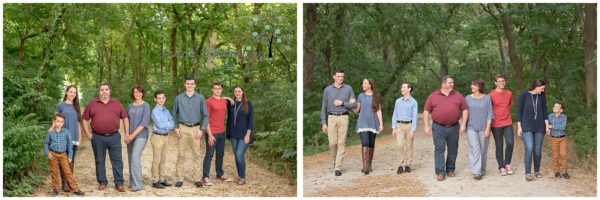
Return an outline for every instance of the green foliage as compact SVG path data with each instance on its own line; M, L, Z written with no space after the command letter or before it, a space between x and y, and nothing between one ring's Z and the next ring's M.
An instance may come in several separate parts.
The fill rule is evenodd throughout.
M3 140L3 171L4 175L3 180L4 184L3 186L4 196L29 196L35 189L35 188L43 183L47 174L48 166L46 157L43 153L43 143L46 136L44 129L48 127L33 120L16 119L11 117L5 118Z

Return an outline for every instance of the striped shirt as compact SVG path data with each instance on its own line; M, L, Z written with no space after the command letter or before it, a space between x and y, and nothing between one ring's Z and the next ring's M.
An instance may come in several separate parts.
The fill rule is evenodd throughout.
M73 153L71 141L71 137L68 129L62 128L60 132L58 132L54 130L49 131L44 143L44 149L45 155L48 155L50 149L50 151L61 153L66 152L67 152L69 160L70 159L72 159Z

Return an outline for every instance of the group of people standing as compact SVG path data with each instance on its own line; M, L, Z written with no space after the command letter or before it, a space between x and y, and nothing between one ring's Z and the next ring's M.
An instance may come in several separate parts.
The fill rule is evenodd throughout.
M489 94L485 94L485 82L478 78L471 82L471 94L465 97L454 89L454 80L450 75L443 76L440 89L434 91L427 97L423 112L424 134L433 137L435 173L438 181L455 176L455 165L458 152L459 135L467 133L469 150L468 155L470 166L474 179L481 180L486 174L487 151L490 135L493 135L496 147L496 158L498 166L498 173L503 176L515 174L511 164L514 145L514 135L511 109L514 105L512 92L505 88L506 84L505 77L499 74L494 77L495 87ZM382 98L377 91L374 80L370 78L363 79L362 88L364 92L355 98L352 87L343 83L345 71L338 69L333 74L334 84L327 86L324 90L321 115L322 129L328 136L330 151L334 161L334 171L336 176L342 176L342 163L345 153L345 143L348 124L348 115L350 110L359 113L356 128L361 140L363 162L362 173L369 174L372 170L372 162L376 136L383 130L382 109ZM535 80L528 89L521 94L517 103L517 134L522 138L525 148L524 168L527 182L544 176L540 173L541 151L544 135L550 135L553 152L553 168L556 178L571 178L567 172L566 143L565 132L567 117L563 114L564 106L561 102L555 102L552 114L547 113L545 90L545 81ZM399 166L396 174L408 173L412 171L411 167L413 158L413 142L416 132L418 114L418 103L411 95L413 84L405 82L401 84L402 96L396 100L391 122L392 134L401 150L397 151ZM530 173L532 159L534 164L534 174Z
M143 190L141 156L149 138L153 149L152 173L152 187L161 189L173 185L167 182L166 169L167 142L169 133L174 133L178 140L175 185L179 187L183 186L185 171L185 160L191 160L192 176L195 186L200 187L212 185L209 174L213 156L216 151L216 179L226 182L233 181L224 175L223 168L224 149L226 138L230 140L233 148L238 175L237 184L245 185L245 152L253 141L253 105L247 98L243 87L238 85L233 88L234 99L221 96L223 85L219 80L212 83L212 96L207 99L195 90L197 82L192 77L185 77L185 91L176 96L171 112L165 107L166 97L164 92L159 90L154 93L155 108L151 111L150 106L144 99L144 89L140 86L136 86L131 89L132 103L125 109L119 101L111 97L110 85L106 83L99 84L99 96L89 102L82 114L77 89L74 85L68 86L62 102L57 105L52 126L49 131L44 147L46 154L48 155L53 188L52 196L57 196L60 189L58 177L59 169L62 182L62 191L67 192L73 191L78 195L83 195L75 181L73 174L75 153L82 142L82 132L90 139L95 158L96 178L99 185L98 190L105 190L108 183L106 176L105 162L107 150L111 162L114 179L115 189L124 193L123 167L121 138L126 144L130 175L128 188L133 192ZM200 168L200 141L203 134L207 134L204 138L206 149L202 172ZM119 131L121 120L124 127L123 139ZM152 120L153 130L149 131L150 120Z

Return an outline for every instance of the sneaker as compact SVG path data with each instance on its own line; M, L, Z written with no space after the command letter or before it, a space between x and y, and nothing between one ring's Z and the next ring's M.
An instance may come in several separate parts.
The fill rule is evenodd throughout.
M532 175L530 174L526 174L526 181L532 181L534 179Z
M224 176L217 176L216 179L226 182L230 182L233 181L229 178L223 175Z
M566 179L570 179L570 175L569 174L565 172L565 173L562 174L562 176Z
M184 182L179 181L177 183L176 181L175 187L182 187L183 183Z
M167 187L171 187L172 185L173 184L169 183L165 180L164 180L160 182L161 185Z
M340 170L335 170L335 176L341 176L342 174Z
M53 190L51 194L52 197L57 197L59 194L59 192L55 190Z
M561 174L559 173L555 173L555 178L561 178Z
M444 181L445 179L445 175L442 173L437 174L437 178L436 176L437 181Z
M196 187L198 188L202 188L203 186L202 182L201 181L198 181L194 182Z
M153 183L152 186L154 188L163 189L164 188L164 184L163 186L160 181Z
M500 167L499 172L501 176L506 176L507 174L507 170L505 168L501 168Z
M447 176L450 177L455 177L456 176L454 172L455 171L449 171L448 173L447 171Z
M203 183L201 184L208 186L212 186L213 184L211 183L209 178L207 177L203 177L205 178L202 178L201 182Z
M75 194L79 196L84 196L85 193L82 191L78 189L77 191L73 192Z
M398 174L402 174L404 171L402 166L400 166L399 168L398 166L397 173Z
M511 165L509 164L508 164L504 167L506 168L506 172L508 175L512 175L514 172L512 169Z
M238 185L245 185L246 182L245 178L239 178L237 182Z
M475 181L476 180L481 180L482 179L482 175L476 174L474 176Z
M406 173L410 173L411 172L411 168L409 166L405 166L404 168L404 172Z

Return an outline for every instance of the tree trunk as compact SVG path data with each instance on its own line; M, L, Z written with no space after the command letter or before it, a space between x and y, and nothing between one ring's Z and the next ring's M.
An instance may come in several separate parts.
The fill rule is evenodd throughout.
M501 68L500 73L504 75L508 72L508 69L506 61L506 56L503 39L502 36L499 35L498 38L498 43L500 56L501 62Z
M508 50L510 61L514 69L516 81L520 89L525 89L523 78L522 62L518 55L516 51L516 40L514 34L513 25L512 27L511 17L502 11L503 7L502 4L494 4L496 8L500 11L501 15L501 24L504 31L505 36L508 42Z
M597 78L596 73L597 73L596 60L596 40L597 29L596 25L597 21L596 10L596 4L586 4L584 10L584 26L583 30L584 48L584 53L586 73L585 79L586 81L586 105L588 108L592 108L593 98L597 94L596 85Z
M304 52L305 52L303 60L304 66L303 74L304 78L303 83L305 90L311 90L313 86L315 76L314 75L315 64L316 58L316 53L315 51L316 47L316 43L314 42L315 38L314 38L317 21L317 10L318 4L307 4L307 19L304 38L305 43ZM331 49L327 45L326 52L329 49L329 53ZM330 62L329 58L326 62ZM330 57L330 54L326 53Z

